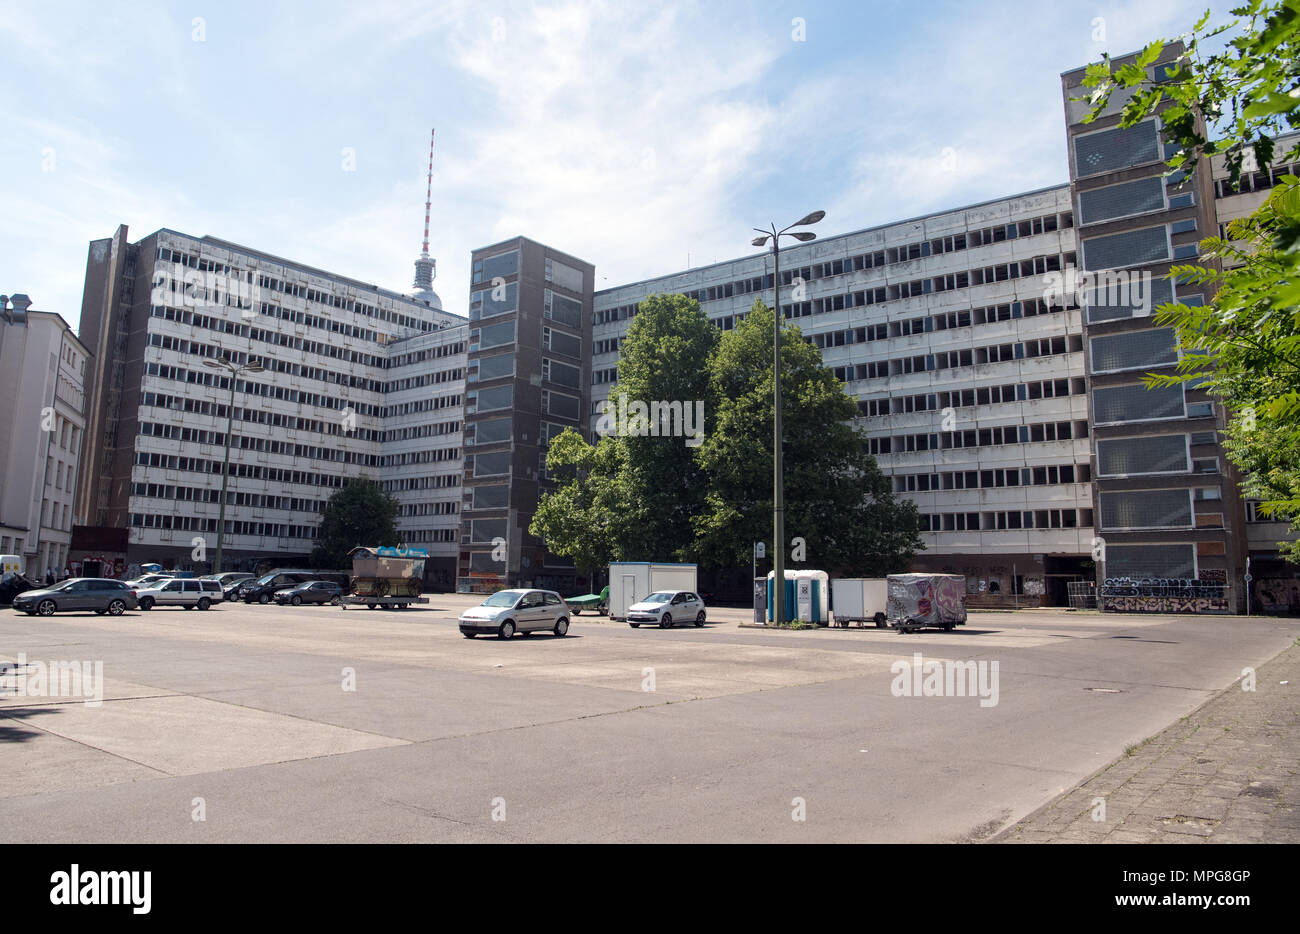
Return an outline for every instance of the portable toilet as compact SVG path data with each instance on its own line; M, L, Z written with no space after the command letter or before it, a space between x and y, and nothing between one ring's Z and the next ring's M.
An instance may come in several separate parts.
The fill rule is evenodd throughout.
M818 570L799 570L794 573L796 593L797 618L802 621L815 623L820 626L829 625L829 578L826 572Z
M785 622L798 620L824 626L829 625L829 578L826 572L815 570L797 570L785 569L784 609ZM774 610L774 572L769 572L767 592L767 620L772 621Z
M796 572L787 568L784 572L785 579L783 609L784 617L783 622L789 622L797 619L796 588ZM774 616L774 571L770 571L767 576L767 620L772 623Z

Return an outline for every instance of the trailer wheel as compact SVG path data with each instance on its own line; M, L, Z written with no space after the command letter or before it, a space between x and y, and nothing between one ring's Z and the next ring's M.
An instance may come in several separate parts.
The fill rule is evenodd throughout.
M942 627L945 632L952 632L956 626L951 623L945 623Z
M887 620L884 613L877 613L874 617L874 623L877 628L887 628Z

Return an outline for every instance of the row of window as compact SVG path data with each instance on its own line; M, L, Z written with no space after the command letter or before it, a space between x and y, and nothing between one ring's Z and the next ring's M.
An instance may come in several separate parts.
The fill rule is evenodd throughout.
M1077 352L1082 352L1082 337L1077 335L1057 337L903 357L832 368L834 375L843 383L917 373L975 366Z
M1091 480L1091 467L1086 464L1062 464L1033 467L1003 468L981 470L902 474L893 475L895 491L904 493L970 489L1086 483Z
M944 531L996 531L1026 529L1058 529L1091 528L1093 524L1093 509L1045 509L1041 510L982 512L937 513L921 513L921 531L939 532Z
M263 509L275 509L296 512L319 513L324 511L325 500L229 490L226 500L229 505ZM132 496L188 502L220 503L220 488L213 488L139 482L134 482L131 488Z
M898 454L925 451L1066 440L1089 437L1087 421L1063 421L1001 426L969 430L872 437L867 439L869 453L876 455Z
M392 493L414 490L437 489L460 487L461 477L460 473L448 473L446 474L428 475L415 477L407 476L382 481L382 487L385 492Z
M1227 177L1214 182L1216 199L1246 192L1267 190L1277 185L1285 175L1300 175L1300 162L1284 165L1277 165L1254 172L1242 172L1238 186L1234 187Z
M301 539L310 540L316 537L317 531L315 527L307 525L226 519L225 524L225 534L250 536L277 539ZM131 513L131 525L136 528L217 534L218 519L188 515L141 513Z
M881 417L890 415L1016 402L1081 394L1087 390L1085 380L1081 378L1048 380L930 393L862 399L858 401L859 412L862 417Z
M439 501L413 503L404 503L399 506L398 515L402 517L446 515L457 514L459 507L458 501L451 500Z

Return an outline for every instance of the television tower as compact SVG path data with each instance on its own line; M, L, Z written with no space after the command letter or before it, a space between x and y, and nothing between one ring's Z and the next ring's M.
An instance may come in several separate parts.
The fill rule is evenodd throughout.
M438 309L442 308L441 300L432 289L433 280L436 276L436 260L429 255L429 228L430 222L434 141L435 129L431 131L423 239L420 256L415 262L414 293L413 297L425 301Z

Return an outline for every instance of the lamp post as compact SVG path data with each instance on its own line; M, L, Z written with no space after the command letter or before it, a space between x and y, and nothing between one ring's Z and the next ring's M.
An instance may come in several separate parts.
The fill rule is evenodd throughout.
M264 367L256 362L237 366L224 356L216 360L204 360L204 365L211 368L226 370L229 374L230 391L227 412L227 422L222 477L222 484L219 502L219 512L216 551L213 567L213 573L221 573L222 567L224 532L224 523L229 471L235 389L237 378L241 373L258 373L264 371Z
M784 509L781 349L782 314L779 300L780 278L779 262L780 238L784 235L805 243L816 238L816 234L808 231L790 231L794 228L815 224L824 218L826 212L818 210L807 215L795 223L778 231L773 223L769 232L754 228L760 235L751 241L753 246L765 246L770 238L774 261L774 348L773 352L774 372L774 427L773 516L774 528L773 551L773 625L784 623Z

